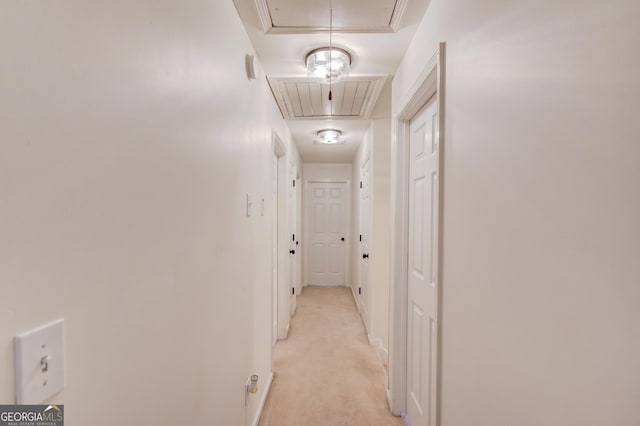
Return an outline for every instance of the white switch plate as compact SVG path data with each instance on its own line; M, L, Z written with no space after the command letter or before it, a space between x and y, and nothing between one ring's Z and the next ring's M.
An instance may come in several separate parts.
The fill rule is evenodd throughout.
M64 382L63 318L14 337L16 388L16 403L21 404L41 404L63 389Z
M253 210L253 198L251 194L247 193L246 196L246 213L247 217L248 217L252 216Z

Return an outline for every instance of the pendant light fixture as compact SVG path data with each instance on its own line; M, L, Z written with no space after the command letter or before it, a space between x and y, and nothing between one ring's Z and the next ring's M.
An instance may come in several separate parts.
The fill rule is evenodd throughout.
M330 17L329 28L329 46L315 49L308 53L305 58L308 74L312 79L329 84L328 99L330 103L330 116L333 116L332 89L333 82L345 76L349 73L351 62L351 56L346 50L333 47L333 13L332 0L329 0ZM341 131L336 129L328 128L317 131L317 138L313 143L328 145L335 145L344 143Z
M351 55L344 49L333 47L333 15L332 0L330 0L329 46L315 49L308 53L305 59L308 75L313 79L329 84L329 101L332 101L332 83L349 74L351 62Z

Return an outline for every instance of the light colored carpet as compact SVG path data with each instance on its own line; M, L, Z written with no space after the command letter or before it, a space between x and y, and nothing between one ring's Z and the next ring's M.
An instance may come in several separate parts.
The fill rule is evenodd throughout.
M275 377L259 425L266 426L369 426L405 425L404 421L389 412L386 397L386 374L381 361L374 348L369 344L349 287L305 287L303 293L297 300L297 310L292 320L288 339L276 344L274 362Z

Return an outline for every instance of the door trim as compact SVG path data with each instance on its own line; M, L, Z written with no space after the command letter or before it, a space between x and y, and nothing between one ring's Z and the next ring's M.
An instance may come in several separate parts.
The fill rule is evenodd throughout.
M287 172L287 150L285 145L276 131L272 129L272 141L273 151L277 158L277 170L278 178L277 199L275 200L277 207L277 239L277 276L278 280L277 287L278 291L277 296L277 338L279 341L287 338L289 326L289 312L290 306L289 299L289 276L288 229L287 188L286 184L288 179Z
M443 186L445 98L445 43L441 43L400 104L400 111L393 119L392 137L396 140L392 145L392 235L391 284L389 348L389 381L388 398L391 411L398 416L406 413L407 407L406 385L407 361L408 261L408 234L409 156L410 121L433 96L437 96L439 132L438 136L440 153L439 164L440 177L439 182L439 204L438 249L437 330L436 407L436 424L440 424L441 389L442 293L442 272Z
M352 226L352 192L350 180L327 178L315 178L311 179L304 179L303 198L302 204L303 212L303 218L302 222L303 228L303 237L305 243L309 241L308 230L308 213L307 209L309 188L308 187L310 183L342 183L346 184L346 213L347 217L346 222L346 243L345 248L346 252L345 279L344 286L350 286L351 282L351 253L352 247L350 239ZM303 251L303 269L302 274L304 287L309 285L308 268L308 251L302 247Z
M363 299L359 293L357 299L358 301L357 306L370 343L371 345L371 320L370 316L373 311L370 294L372 287L371 274L373 267L369 261L365 292L365 296ZM371 186L373 166L372 159L372 146L367 146L362 154L362 160L359 165L359 179L360 183L364 183L362 170L366 163L368 163L369 181L369 191ZM356 289L364 286L362 276L363 260L361 257L362 253L362 241L354 237L354 243L358 248L356 256L358 260L357 282L353 281L353 290L355 295ZM355 186L358 195L354 198L358 200L358 227L356 230L358 235L364 234L363 229L363 201L362 196L364 188ZM372 225L373 207L372 195L370 190L369 195L369 211L366 212L369 216L368 236L370 240L373 233ZM371 253L371 242L369 241L368 245L369 253ZM363 315L363 310L365 310L366 316L366 321ZM373 145L373 140L371 140L371 145Z

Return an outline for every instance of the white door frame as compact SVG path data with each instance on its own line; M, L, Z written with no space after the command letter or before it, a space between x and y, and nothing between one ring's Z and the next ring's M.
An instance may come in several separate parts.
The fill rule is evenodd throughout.
M367 238L367 245L370 256L372 248L371 240L372 234L373 199L371 191L372 177L372 146L368 146L362 156L362 160L359 165L359 181L364 184L364 180L362 172L364 165L368 162L368 188L359 188L357 200L359 204L358 231L359 236L365 234ZM354 295L360 306L358 306L367 333L370 339L371 333L372 321L370 317L373 311L371 294L372 286L372 278L371 280L373 266L370 260L367 263L367 270L366 283L363 277L363 273L362 242L358 240L354 240L354 244L358 244L358 265L359 271L358 278L358 282L353 284ZM365 214L362 200L363 190L369 189L368 211ZM363 233L363 218L368 214L367 224L369 225ZM356 296L357 287L364 287L364 296L358 293ZM370 144L373 145L372 139Z
M408 264L408 218L410 121L433 96L437 96L439 131L438 135L440 152L439 209L440 225L438 231L438 276L437 301L438 307L437 330L437 358L436 379L437 383L436 408L436 423L440 424L441 365L442 291L442 255L443 163L445 100L445 81L444 76L445 54L445 43L441 43L400 104L400 111L394 118L392 124L392 248L389 353L389 404L392 412L397 416L406 412L407 406L406 384L407 360Z
M345 286L349 286L351 275L351 255L352 245L349 237L352 235L351 198L351 190L350 181L346 180L327 178L319 178L317 179L305 179L304 183L303 198L303 237L305 243L309 241L308 228L308 213L307 208L309 191L308 187L310 183L342 183L346 184L346 212L345 249L346 258L345 273ZM304 281L303 286L307 286L309 282L308 271L308 250L303 250L303 271Z
M286 339L288 333L290 316L289 315L290 306L289 293L289 251L287 193L287 184L288 180L287 167L287 151L286 147L275 130L272 130L272 141L273 151L277 158L277 169L278 179L277 198L275 201L277 208L277 234L273 237L277 239L277 251L275 260L277 268L277 294L271 297L276 297L277 311L277 340Z
M302 294L302 277L303 263L302 258L303 232L303 203L302 176L301 171L302 167L297 167L296 184L296 199L297 203L296 208L296 224L297 226L295 231L296 241L296 252L298 255L296 258L296 263L295 292L297 296Z
M288 203L287 209L288 221L288 232L287 236L289 243L289 253L294 252L289 257L289 269L290 273L289 277L290 297L289 301L290 317L294 315L297 306L296 301L299 294L297 280L298 273L297 268L298 259L300 256L300 251L295 244L296 240L295 236L297 232L298 220L297 199L298 189L296 184L297 178L297 168L292 160L289 163L287 186L289 192L287 197Z

